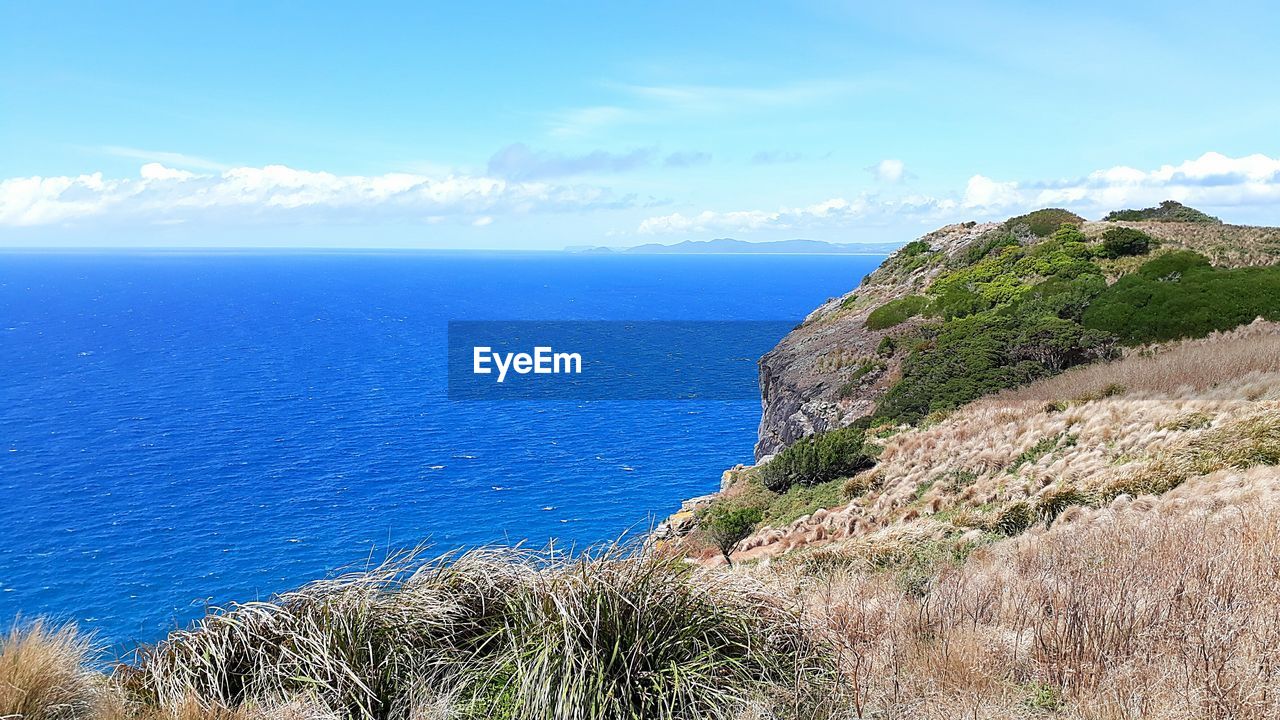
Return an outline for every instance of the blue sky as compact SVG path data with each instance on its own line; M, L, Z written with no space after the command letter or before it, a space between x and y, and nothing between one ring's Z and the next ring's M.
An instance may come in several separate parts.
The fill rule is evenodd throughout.
M1113 208L1178 198L1236 222L1280 225L1280 50L1274 40L1280 12L1262 3L1076 3L1060 5L1009 3L764 3L686 2L641 3L382 3L331 5L291 3L0 3L0 246L292 246L552 248L589 244L624 245L729 236L757 241L801 237L843 242L905 240L951 221L1003 217L1052 203L1096 217Z

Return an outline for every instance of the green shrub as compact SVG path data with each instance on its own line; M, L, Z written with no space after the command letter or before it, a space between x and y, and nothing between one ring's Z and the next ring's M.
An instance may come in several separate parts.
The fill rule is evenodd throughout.
M1242 268L1229 270L1212 268L1205 257L1186 251L1180 251L1158 257L1144 264L1138 272L1123 277L1096 298L1081 317L1085 326L1116 335L1123 343L1134 344L1203 336L1213 331L1229 329L1248 322L1260 316L1270 320L1280 320L1280 266Z
M995 304L966 287L951 286L935 291L932 286L929 293L934 294L934 300L929 309L932 314L947 320L973 315L989 309Z
M993 232L985 233L977 238L955 256L950 265L954 268L968 267L979 262L995 251L1006 247L1018 245L1017 238L1005 229Z
M1054 277L1036 285L1020 298L1017 312L1027 317L1050 316L1078 322L1086 309L1096 297L1106 290L1107 282L1101 275L1089 273L1070 279L1059 277Z
M874 459L864 441L864 431L858 428L846 427L805 438L794 443L783 450L761 468L761 480L767 489L780 493L795 485L813 485L848 476L874 464Z
M1103 241L1102 246L1103 254L1107 257L1113 258L1143 255L1148 254L1154 245L1154 241L1148 234L1136 229L1124 227L1114 227L1105 231L1102 236Z
M744 506L738 506L728 503L713 505L698 525L703 533L720 551L727 562L732 565L730 557L731 551L739 542L747 537L762 519L763 514L759 508Z
M1115 211L1104 217L1103 221L1144 221L1200 223L1221 224L1222 220L1171 200L1162 202L1159 206L1139 210L1131 209Z
M1073 245L1073 251L1080 256L1087 256L1087 238L1080 229L1080 223L1064 222L1050 236L1050 240L1061 246L1065 246L1069 243Z
M1047 208L1011 218L1003 224L1006 229L1017 232L1020 227L1025 228L1030 234L1041 237L1048 237L1065 223L1079 227L1085 222L1084 218L1067 210L1058 208Z
M905 245L897 252L906 257L914 257L931 251L931 247L927 242L920 240L916 240Z
M899 324L910 318L920 314L928 307L930 301L926 297L915 295L910 295L905 297L890 301L872 311L868 316L865 323L867 328L874 330L882 330Z
M992 532L1007 536L1013 536L1019 534L1029 528L1036 522L1037 518L1035 511L1027 502L1019 500L1009 504L1000 510L990 524L988 529Z
M901 379L883 396L875 414L877 419L899 422L917 423L931 413L949 411L989 393L1021 385L1075 365L1112 356L1110 337L1102 332L1089 330L1070 321L1052 317L1024 318L1018 315L987 312L947 322L933 341L914 350L903 363Z
M879 342L876 349L877 355L884 357L891 357L897 352L898 344L894 337L886 335Z

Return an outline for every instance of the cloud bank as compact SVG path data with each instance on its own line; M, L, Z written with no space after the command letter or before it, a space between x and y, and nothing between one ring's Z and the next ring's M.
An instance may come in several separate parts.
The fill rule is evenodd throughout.
M188 221L259 222L334 222L353 223L383 221L436 222L451 217L477 222L498 214L575 211L632 206L633 197L616 197L607 188L512 180L498 177L455 175L436 177L405 173L370 176L339 175L295 169L280 165L231 168L219 173L199 174L153 162L143 165L137 178L106 178L101 172L76 176L29 177L0 180L0 226L35 226L65 224L79 221L175 223Z
M1095 171L1082 178L1065 181L1000 181L981 175L972 175L963 188L946 196L914 195L887 197L866 192L851 199L836 197L799 207L764 210L703 211L692 214L677 213L647 218L637 227L640 234L660 234L743 232L766 229L817 229L893 219L948 220L1010 215L1041 207L1067 207L1092 218L1119 208L1151 206L1167 198L1208 209L1280 205L1280 159L1258 154L1235 158L1211 151L1195 159L1146 171L1124 166ZM903 178L902 164L882 163L872 167L880 179L890 181Z
M625 171L639 164L679 169L710 161L705 153L687 152L659 156L655 149L620 154L597 152L574 156L538 152L513 145L493 157L487 175L398 173L364 176L308 171L277 165L193 171L158 162L147 162L136 177L109 178L100 173L73 176L25 177L0 180L0 227L39 226L128 225L318 223L369 225L381 223L436 223L448 220L479 227L510 216L651 207L655 204L592 183L568 183L559 176ZM871 168L881 181L880 188L845 197L837 196L793 207L687 211L630 220L640 234L712 234L774 230L818 230L889 224L940 224L959 220L1003 217L1039 207L1064 206L1092 218L1123 207L1147 207L1169 198L1211 211L1255 207L1261 212L1280 206L1280 159L1258 154L1234 158L1212 152L1182 163L1146 170L1117 165L1073 180L1004 180L976 174L948 194L909 194L898 180L910 175L900 163L883 162Z

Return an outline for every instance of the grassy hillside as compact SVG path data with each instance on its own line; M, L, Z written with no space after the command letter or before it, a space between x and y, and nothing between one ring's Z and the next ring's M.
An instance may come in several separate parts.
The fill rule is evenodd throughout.
M902 538L928 538L935 541L966 541L1018 533L1055 517L1068 506L1103 507L1121 495L1162 494L1190 478L1217 471L1280 463L1280 325L1260 322L1233 331L1134 351L1114 362L1086 366L972 403L938 422L919 427L882 427L867 434L879 463L847 479L828 481L843 486L842 501L808 509L801 519L765 526L738 546L742 560L779 555L801 547L837 542L850 542L874 554L877 546L896 547ZM740 472L738 482L724 493L722 503L758 502L755 489L765 466Z
M1272 663L1280 620L1274 562L1280 542L1280 325L1261 322L1228 332L1125 352L1118 361L1084 366L974 402L927 427L885 427L866 434L879 459L875 468L805 490L842 487L843 500L807 508L801 516L763 528L737 546L736 566L794 596L836 634L856 716L1034 718L1270 718L1280 713L1280 674ZM759 489L758 469L745 469L725 494L725 502L752 502Z
M918 422L932 413L947 412L991 392L1025 384L1073 366L1114 357L1119 346L1199 336L1247 323L1256 317L1280 320L1280 270L1277 266L1215 270L1207 257L1188 250L1161 249L1161 241L1136 228L1112 227L1091 239L1070 218L1043 239L1018 233L1046 229L1035 213L1012 220L971 245L966 252L946 260L946 267L921 294L894 300L869 313L867 327L880 331L917 315L931 320L887 341L906 353L899 379L891 385L873 413L873 422ZM1042 211L1061 221L1061 211Z

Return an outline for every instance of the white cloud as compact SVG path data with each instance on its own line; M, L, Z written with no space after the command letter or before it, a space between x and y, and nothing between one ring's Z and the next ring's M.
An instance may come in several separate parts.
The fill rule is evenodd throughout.
M1234 158L1210 151L1195 159L1146 171L1124 166L1101 169L1073 181L1001 181L980 174L971 176L963 188L947 195L908 195L894 198L865 193L852 202L838 197L803 207L766 210L703 211L689 215L677 213L642 220L637 231L648 234L752 231L766 228L785 229L830 228L860 222L877 222L896 218L943 222L963 219L1005 216L1049 206L1067 207L1089 217L1098 217L1114 209L1151 206L1169 198L1207 210L1242 207L1280 208L1280 159L1258 154Z
M154 162L143 165L140 170L140 174L143 180L189 180L197 176L194 173L187 171L165 167L165 166L159 163Z
M968 180L960 203L962 207L979 209L988 208L1000 208L1018 204L1021 200L1016 182L998 182L981 175L974 175Z
M900 182L906 177L905 166L902 160L895 159L884 159L867 169L876 177L879 182L891 184Z
M31 177L0 180L0 226L38 226L82 221L168 223L192 220L242 222L366 222L384 220L439 222L437 218L454 217L475 220L501 213L518 214L628 206L631 198L616 198L605 188L582 185L556 185L540 182L518 182L487 176L447 175L440 177L401 173L367 176L347 176L300 170L281 165L231 168L217 174L198 174L152 162L142 166L138 177L109 179L98 173L77 176Z

